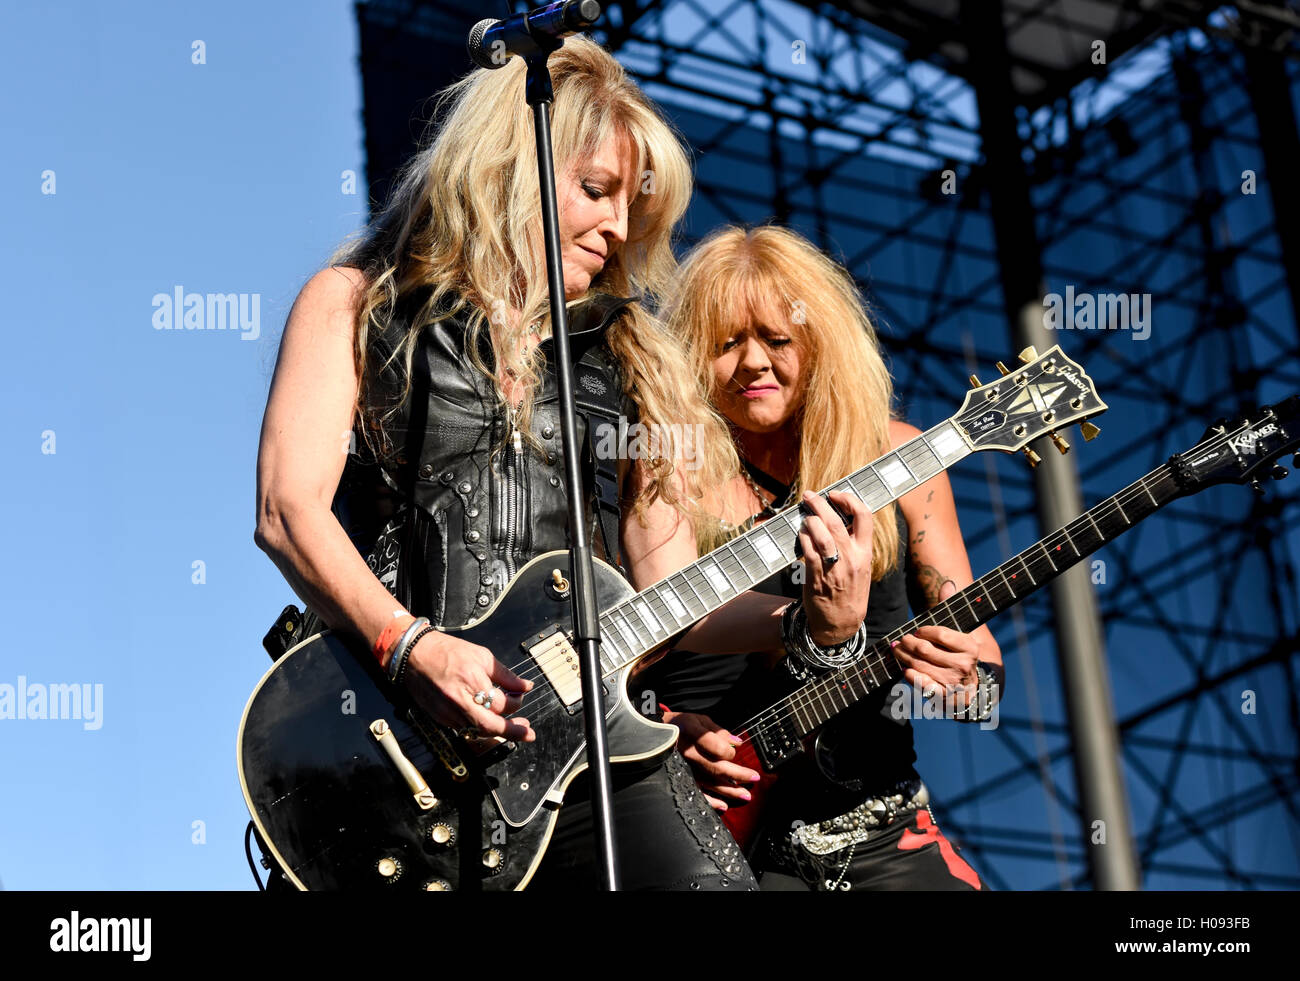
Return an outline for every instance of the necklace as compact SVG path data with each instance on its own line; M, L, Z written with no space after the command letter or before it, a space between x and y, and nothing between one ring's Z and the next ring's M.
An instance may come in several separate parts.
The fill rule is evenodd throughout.
M791 482L784 498L778 503L777 499L779 492L769 488L765 491L773 496L771 503L765 503L764 490L753 477L752 470L752 465L742 459L743 475L750 488L760 503L764 505L759 514L769 517L791 505L796 494L799 481L797 471Z

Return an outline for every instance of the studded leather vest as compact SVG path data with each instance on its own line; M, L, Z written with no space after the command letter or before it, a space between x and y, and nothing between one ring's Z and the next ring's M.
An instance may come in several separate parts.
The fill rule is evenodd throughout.
M521 566L539 553L569 547L568 520L552 338L538 345L545 365L530 424L540 451L513 428L513 414L499 405L492 382L469 361L465 320L459 315L431 321L424 326L413 358L410 395L386 428L395 447L392 456L379 464L362 452L349 455L332 507L374 573L410 612L444 626L461 626L481 617ZM600 295L570 310L570 342L587 508L593 523L589 534L597 555L617 563L618 515L617 460L598 459L591 449L603 425L618 425L621 414L630 426L636 419L635 402L625 394L617 361L603 342L606 330L634 300ZM411 322L400 307L369 360L379 366ZM372 378L384 393L401 393L400 383L390 370ZM494 368L492 348L484 335L479 352L483 363ZM404 305L407 310L418 309L418 296Z

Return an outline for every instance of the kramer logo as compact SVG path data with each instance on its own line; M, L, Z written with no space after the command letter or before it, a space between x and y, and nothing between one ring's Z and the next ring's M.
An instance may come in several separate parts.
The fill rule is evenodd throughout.
M81 918L78 910L73 910L68 918L57 918L51 921L50 949L55 952L130 952L134 961L148 961L151 956L151 918Z
M1253 455L1257 450L1258 440L1277 432L1277 425L1269 422L1257 430L1247 430L1229 441L1230 447L1240 455Z

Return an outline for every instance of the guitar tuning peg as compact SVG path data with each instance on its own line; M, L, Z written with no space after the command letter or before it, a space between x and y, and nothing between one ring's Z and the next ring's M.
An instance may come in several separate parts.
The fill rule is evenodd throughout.
M1258 478L1256 478L1250 482L1250 486L1255 493L1261 496L1263 496L1265 492L1263 487L1262 487Z
M969 376L969 380L972 388L978 388L982 385L978 378L974 373Z
M1280 480L1284 479L1288 476L1290 471L1279 464L1274 466L1270 474L1271 477L1275 480Z
M1050 437L1053 442L1060 453L1064 455L1069 452L1070 447L1067 441L1055 433L1051 433Z
M996 362L996 367L1001 375L1005 376L1009 373L1009 369L1000 361Z
M1029 462L1031 469L1036 467L1041 462L1041 458L1032 448L1025 448L1023 452Z
M1019 360L1023 363L1029 363L1038 358L1038 353L1032 344L1021 351L1018 356Z
M1098 427L1089 422L1085 421L1080 425L1081 432L1085 442L1089 442L1096 438L1100 431Z

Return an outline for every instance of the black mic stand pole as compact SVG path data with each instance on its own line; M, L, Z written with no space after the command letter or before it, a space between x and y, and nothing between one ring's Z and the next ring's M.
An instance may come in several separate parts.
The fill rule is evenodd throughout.
M524 57L527 68L526 101L533 107L550 302L571 536L570 560L574 617L574 645L579 656L585 720L587 762L590 774L592 813L605 890L620 890L620 878L614 838L609 757L604 715L604 698L598 648L600 638L592 553L587 530L573 394L573 379L559 231L549 111L554 95L547 57L562 45L562 40L540 37L538 49Z

